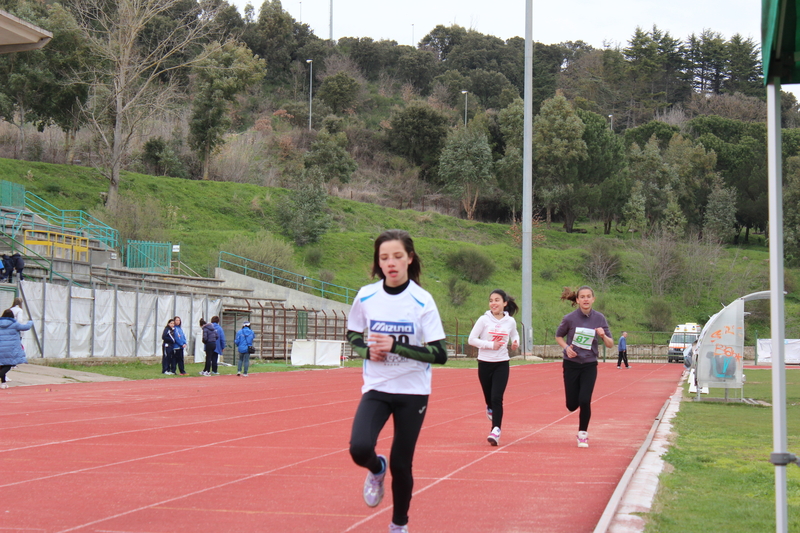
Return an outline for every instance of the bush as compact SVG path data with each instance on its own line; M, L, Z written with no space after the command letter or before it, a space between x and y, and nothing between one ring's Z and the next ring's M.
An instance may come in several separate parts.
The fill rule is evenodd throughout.
M650 300L646 306L645 313L645 319L650 329L654 331L670 331L673 327L672 308L664 299L655 298Z
M332 283L335 279L335 273L332 271L323 269L319 272L319 276L320 280L326 283Z
M451 304L455 306L460 306L464 304L470 296L471 292L468 284L456 276L452 276L447 282L448 292Z
M323 256L323 252L321 248L315 247L307 249L305 256L306 263L313 266L319 266Z
M475 283L482 283L488 280L495 271L495 264L491 257L480 250L475 248L463 248L449 255L447 259L447 266L459 273L468 281Z
M291 272L297 271L293 260L293 249L291 245L265 230L261 230L254 235L238 235L226 243L222 249L227 252L260 263Z
M596 286L601 291L605 289L613 280L619 276L622 261L620 255L609 250L611 240L601 238L590 242L587 252L584 253L583 265L579 268L579 274L583 275L591 284Z

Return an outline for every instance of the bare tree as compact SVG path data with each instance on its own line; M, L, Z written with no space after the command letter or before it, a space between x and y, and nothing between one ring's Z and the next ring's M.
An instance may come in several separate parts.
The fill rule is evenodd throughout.
M680 273L684 270L684 261L680 253L677 241L672 235L658 229L651 235L638 241L637 248L641 255L639 261L637 272L643 279L644 284L649 286L653 296L661 297L670 290L679 278Z
M131 141L147 119L155 113L167 112L180 93L179 72L204 58L205 52L197 45L210 37L218 9L226 3L188 4L183 0L82 0L71 3L71 7L91 51L100 60L81 77L91 85L90 97L83 111L95 133L99 152L95 165L110 182L107 201L108 208L113 209L117 202L120 174Z

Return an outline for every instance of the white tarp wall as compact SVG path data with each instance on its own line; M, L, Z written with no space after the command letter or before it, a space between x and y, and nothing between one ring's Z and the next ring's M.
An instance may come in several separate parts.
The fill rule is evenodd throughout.
M744 299L737 299L711 318L702 330L697 353L696 368L697 382L700 387L723 388L742 388L744 341Z
M192 353L192 340L200 332L199 319L219 315L221 310L221 299L196 296L169 294L158 294L82 288L44 283L21 281L20 291L34 324L34 329L23 333L23 342L28 358L145 357L161 355L161 333L170 318L180 315L189 346L188 354Z
M784 339L784 362L788 364L800 364L800 339ZM769 338L765 339L758 339L757 344L757 361L759 364L764 363L772 363L772 339Z

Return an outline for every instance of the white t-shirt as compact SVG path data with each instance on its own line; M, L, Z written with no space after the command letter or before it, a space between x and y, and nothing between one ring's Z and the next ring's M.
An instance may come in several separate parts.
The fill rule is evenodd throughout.
M505 312L501 319L494 318L492 311L488 311L477 320L470 333L468 341L470 345L479 348L478 360L489 362L500 362L509 360L508 345L519 339L515 319ZM496 340L502 343L501 347L496 351L493 347Z
M375 283L362 287L355 298L348 320L348 330L364 333L366 339L371 332L390 335L399 341L412 345L421 346L426 343L444 339L445 335L436 305L430 294L412 280L402 293L395 295L387 294L383 288L383 279ZM431 391L431 369L430 364L390 353L385 361L364 360L362 393L373 390L397 394L429 395Z

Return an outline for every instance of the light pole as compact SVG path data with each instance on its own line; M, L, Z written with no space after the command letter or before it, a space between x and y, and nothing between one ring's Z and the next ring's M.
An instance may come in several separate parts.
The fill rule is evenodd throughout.
M464 118L464 122L465 128L467 125L467 112L468 106L467 108L468 102L468 92L469 91L465 90L460 91L465 95L465 105Z
M610 120L610 128L613 133L613 114L609 114L608 116Z
M313 79L313 60L309 59L307 61L310 67L309 74L309 107L308 128L310 132L312 128L312 101Z

